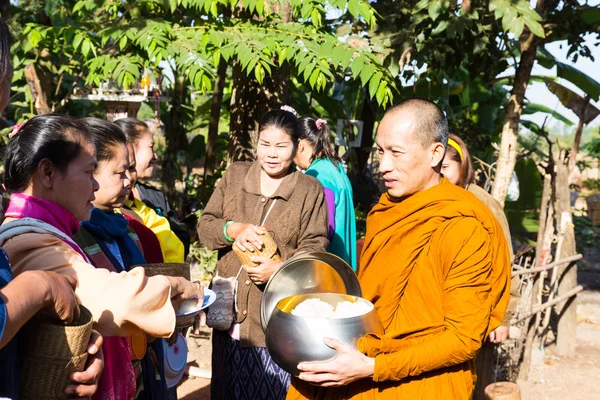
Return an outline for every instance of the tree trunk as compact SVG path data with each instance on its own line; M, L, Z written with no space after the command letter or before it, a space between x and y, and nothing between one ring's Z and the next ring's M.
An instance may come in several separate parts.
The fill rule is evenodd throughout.
M357 157L357 169L356 173L364 173L365 170L368 164L369 159L372 152L374 141L374 127L376 120L376 106L372 101L368 89L364 89L364 96L363 106L361 114L361 119L363 123L362 142L360 148L356 151Z
M584 103L581 109L581 113L577 128L576 129L575 136L571 152L569 158L568 168L569 178L569 183L573 183L574 174L576 162L576 158L578 153L582 136L583 129L585 124L585 118L587 106L589 104L590 98L589 96L585 96Z
M182 106L185 88L185 79L175 71L174 78L173 89L171 93L171 108L165 132L166 148L164 158L162 165L162 188L167 199L172 205L176 202L176 196L175 183L176 179L179 174L179 166L177 160L177 151L180 149L185 149L188 143L185 129L183 125L183 110Z
M253 75L247 76L238 61L234 61L232 73L233 86L231 99L229 143L228 152L228 162L254 159L254 148L257 138L259 121L263 114L273 108L289 103L289 90L290 68L286 62L280 68L272 68L272 75L264 79L261 86ZM283 23L291 21L292 9L288 0L282 3L272 0L268 2L271 12L279 14ZM237 8L234 14L239 16L244 11Z
M35 109L37 114L46 114L51 112L50 108L48 105L46 95L43 89L39 78L36 70L34 64L30 64L25 67L24 72L31 94Z
M500 152L498 158L496 171L491 194L497 200L504 206L509 184L511 180L516 162L517 150L517 141L519 129L519 123L526 91L536 57L537 47L544 41L532 33L526 28L520 38L520 47L521 57L516 72L511 95L505 107L504 121L501 136ZM538 0L536 10L543 19L546 9L551 10L557 6L558 0Z
M566 159L561 155L557 161L556 198L556 204L555 208L557 211L555 221L557 230L562 237L562 245L558 256L562 259L577 254L576 248L574 230L571 222L572 218L570 203L570 195L568 179L569 173ZM576 335L577 317L576 313L577 303L576 297L572 297L565 302L554 307L557 315L559 316L556 331L557 352L562 355L574 355L576 344ZM558 292L556 297L559 297L577 286L577 267L575 263L558 265L555 271L558 279Z
M536 55L537 47L539 42L538 38L528 31L520 36L521 58L515 76L512 92L505 108L504 122L501 137L500 152L498 158L496 171L491 194L497 200L504 206L509 184L511 180L516 162L518 145L517 141L519 129L519 125L525 93L530 78Z
M227 63L222 59L219 64L211 102L211 109L206 146L206 155L204 167L204 176L212 175L214 171L216 159L216 144L219 133L219 124L223 94L226 77L227 67Z

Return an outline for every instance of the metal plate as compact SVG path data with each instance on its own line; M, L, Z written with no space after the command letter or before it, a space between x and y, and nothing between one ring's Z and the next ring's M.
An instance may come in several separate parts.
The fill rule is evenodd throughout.
M261 321L262 327L265 332L270 317L278 302L285 297L302 294L315 293L333 293L346 294L361 297L362 293L358 280L353 270L344 260L333 254L324 252L307 252L295 256L284 262L280 269L273 274L266 286L261 301Z

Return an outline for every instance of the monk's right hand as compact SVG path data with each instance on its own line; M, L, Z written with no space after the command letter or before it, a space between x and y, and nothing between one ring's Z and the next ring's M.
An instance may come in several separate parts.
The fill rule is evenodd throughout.
M235 239L234 246L243 251L248 251L253 252L255 248L258 249L262 249L263 243L261 236L265 234L266 231L264 227L243 223L232 223L228 228L228 234L231 238Z
M68 324L79 317L79 307L78 300L74 292L77 285L77 280L73 277L60 274L54 272L38 271L41 285L45 290L45 307L42 311L42 313L66 322Z

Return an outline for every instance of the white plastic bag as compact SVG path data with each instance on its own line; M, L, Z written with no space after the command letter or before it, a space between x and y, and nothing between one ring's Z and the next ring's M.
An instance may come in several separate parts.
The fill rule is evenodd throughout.
M519 182L516 172L513 172L513 173L508 189L506 201L516 201L518 200L520 195Z

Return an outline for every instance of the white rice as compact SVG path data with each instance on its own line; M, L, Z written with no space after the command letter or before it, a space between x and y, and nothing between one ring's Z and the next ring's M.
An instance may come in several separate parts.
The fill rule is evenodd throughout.
M371 307L368 303L361 301L354 302L344 301L338 303L335 309L328 303L316 298L312 298L304 301L297 305L291 312L294 315L307 318L326 319L337 319L354 317L366 314L371 311Z

